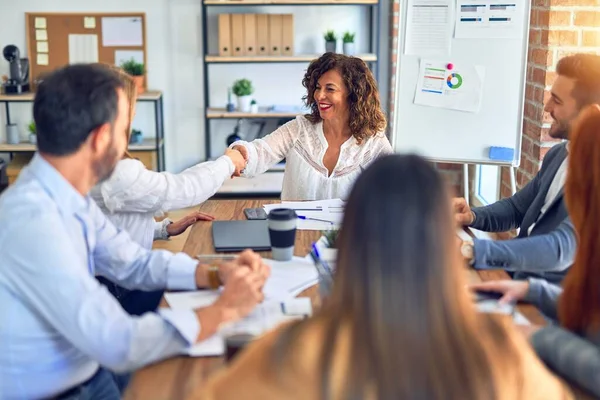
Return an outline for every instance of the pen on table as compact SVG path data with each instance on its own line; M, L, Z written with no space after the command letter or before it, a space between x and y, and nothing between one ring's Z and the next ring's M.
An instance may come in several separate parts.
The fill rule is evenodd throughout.
M235 255L229 255L209 254L201 254L196 256L196 258L202 260L202 259L207 260L212 260L216 259L223 260L234 260L239 256Z
M298 219L305 220L310 220L322 222L333 224L335 223L333 221L321 219L304 216L298 216L297 215Z
M328 276L330 277L332 276L332 272L327 262L321 259L320 254L315 243L313 243L312 246L312 250L311 254L315 260L315 263L317 263L321 265L325 270Z

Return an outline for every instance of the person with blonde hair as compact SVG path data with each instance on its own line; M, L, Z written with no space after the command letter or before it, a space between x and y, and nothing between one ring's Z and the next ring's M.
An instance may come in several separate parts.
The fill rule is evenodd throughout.
M332 292L322 308L314 317L284 326L254 341L234 359L231 365L217 374L190 397L194 399L294 400L300 399L505 400L560 400L572 398L569 388L547 370L506 315L478 313L465 286L464 264L457 248L449 195L442 178L433 166L420 157L412 155L395 155L378 159L359 177L350 194L338 240L338 256Z
M213 220L212 216L196 211L175 222L166 217L158 223L154 216L160 216L169 211L188 207L200 204L215 194L227 178L238 175L246 164L240 153L234 150L228 150L225 154L216 160L197 164L177 174L147 170L144 164L126 152L124 158L118 162L112 175L92 189L91 196L101 209L116 226L127 231L133 240L145 248L150 249L154 239L164 239L181 234L190 226L199 220ZM116 296L127 311L136 315L155 310L164 292L129 291L116 285L105 278L98 278ZM135 113L137 92L134 79L120 68L105 64L99 64L116 72L123 82L126 94L130 103L128 124L126 134L128 139L131 132L131 126Z

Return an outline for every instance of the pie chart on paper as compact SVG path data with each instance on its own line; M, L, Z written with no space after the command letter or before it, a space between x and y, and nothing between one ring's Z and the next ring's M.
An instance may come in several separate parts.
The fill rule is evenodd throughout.
M451 73L447 78L446 82L447 82L448 87L451 89L456 89L460 88L463 82L463 79L461 75L457 73Z

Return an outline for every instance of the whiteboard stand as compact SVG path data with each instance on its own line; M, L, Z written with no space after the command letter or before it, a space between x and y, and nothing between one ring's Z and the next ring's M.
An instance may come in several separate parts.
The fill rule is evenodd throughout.
M469 175L469 164L464 162L463 167L463 179L464 197L467 203L470 204L470 198ZM511 193L513 196L517 192L516 183L516 167L513 165L508 166L506 165L498 165L500 168L505 167L509 168L510 177ZM473 165L477 165L486 165L481 163L480 163L479 163ZM496 163L491 165L497 165Z
M508 168L510 168L510 173L511 191L511 192L513 196L516 192L517 191L516 186L516 167L512 166Z

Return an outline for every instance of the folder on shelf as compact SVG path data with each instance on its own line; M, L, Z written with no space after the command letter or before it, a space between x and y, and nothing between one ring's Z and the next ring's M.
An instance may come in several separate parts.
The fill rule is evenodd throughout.
M281 47L282 47L283 29L283 19L281 14L269 14L269 55L273 56L282 54Z
M231 56L232 54L231 48L232 44L231 31L231 18L230 14L219 14L218 19L218 31L219 53L220 56Z
M244 33L245 55L248 56L257 56L257 45L256 14L244 14Z
M241 56L245 55L244 40L244 14L231 14L231 25L232 47L232 56Z
M257 55L261 56L265 56L269 54L269 14L258 14L256 15L257 47Z
M294 14L284 14L282 22L283 27L281 43L281 53L285 56L294 56Z

